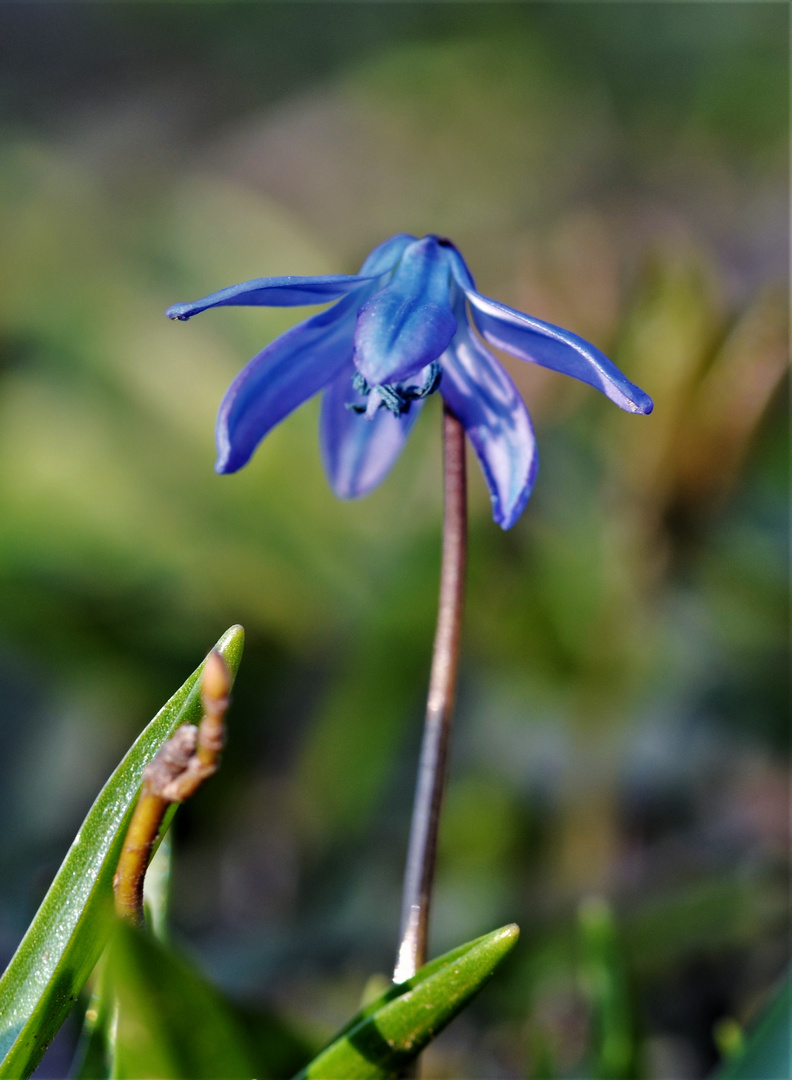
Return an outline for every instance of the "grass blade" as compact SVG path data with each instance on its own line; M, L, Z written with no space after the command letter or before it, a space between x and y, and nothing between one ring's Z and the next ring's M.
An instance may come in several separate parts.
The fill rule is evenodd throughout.
M385 1080L397 1077L420 1052L464 1007L491 976L496 968L516 944L520 930L512 924L467 944L439 958L418 971L412 979L393 987L363 1010L339 1032L333 1042L296 1076L293 1080Z

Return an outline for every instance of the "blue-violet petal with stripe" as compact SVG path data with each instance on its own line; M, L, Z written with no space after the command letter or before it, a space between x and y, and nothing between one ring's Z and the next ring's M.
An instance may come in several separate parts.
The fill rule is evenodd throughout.
M306 400L324 388L351 360L356 307L349 297L346 302L310 318L279 337L248 363L234 380L223 398L218 415L216 429L217 461L214 469L219 473L235 472L247 463L261 440L278 422Z
M529 497L537 473L538 459L535 439L529 415L520 395L510 377L501 365L478 340L464 320L464 297L461 293L457 305L459 329L443 358L443 374L440 390L443 399L462 423L479 459L490 493L494 521L507 530L520 516Z
M628 380L608 358L594 346L576 334L519 312L471 290L467 290L467 298L471 306L476 326L487 341L519 358L573 377L598 389L621 408L632 413L647 414L653 410L653 402L645 392Z

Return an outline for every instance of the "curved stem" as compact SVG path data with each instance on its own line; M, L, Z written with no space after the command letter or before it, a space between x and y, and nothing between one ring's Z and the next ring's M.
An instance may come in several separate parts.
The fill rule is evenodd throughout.
M229 704L230 674L222 656L213 650L206 659L201 677L202 720L198 728L188 724L182 725L160 748L143 773L142 790L130 822L113 882L116 913L121 917L140 926L144 925L144 884L146 872L168 808L172 803L183 801L194 793L204 780L216 772L225 737L224 716Z
M401 982L409 978L426 962L429 915L441 808L446 776L450 733L456 685L464 592L467 536L466 462L464 429L454 414L444 405L443 418L443 455L444 489L443 540L439 604L425 723L411 825L403 890L400 941L393 982Z
M123 849L113 881L116 914L141 927L144 923L143 904L145 873L169 804L168 800L144 789L136 807L125 838Z

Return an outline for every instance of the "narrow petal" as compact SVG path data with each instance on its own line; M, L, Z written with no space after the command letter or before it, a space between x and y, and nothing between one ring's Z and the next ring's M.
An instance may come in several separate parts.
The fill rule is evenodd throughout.
M519 312L482 295L459 282L466 292L477 328L488 342L522 359L576 378L598 389L621 408L633 413L648 414L653 410L653 401L644 391L629 381L613 363L595 347L574 333Z
M196 301L172 305L166 312L167 318L183 321L209 308L225 306L295 306L325 303L343 296L393 268L407 246L415 240L407 234L398 234L381 244L369 254L358 275L327 275L315 277L286 276L255 279L228 287Z
M520 395L506 371L472 333L464 313L464 298L461 294L455 307L459 328L449 348L441 360L443 371L440 391L445 401L462 423L479 458L490 493L494 521L506 529L510 528L521 515L532 489L538 466L537 447L529 415Z
M452 272L452 276L457 285L465 292L469 290L475 290L475 282L466 262L461 254L454 244L448 240L444 240L440 242L446 247L446 252Z
M232 383L221 402L216 427L217 459L215 470L219 473L235 472L247 463L262 438L291 411L326 386L347 365L351 365L355 319L360 297L352 294L331 308L304 321L280 336L249 362Z
M166 312L167 318L183 321L207 309L224 306L296 306L325 303L338 298L372 280L372 275L328 275L320 277L276 277L256 279L228 287L194 302L178 303L170 307Z
M355 334L355 365L371 386L394 383L414 375L440 356L449 343L456 329L456 322L450 306L450 267L444 247L429 235L407 247L388 284L363 305L359 312Z
M380 408L371 419L346 408L347 403L366 405L367 399L352 389L352 378L356 369L350 362L342 373L327 387L323 396L320 424L320 441L324 468L332 489L339 498L347 499L365 496L380 484L392 467L401 451L423 403L419 401L413 402L408 413L398 417L384 408Z

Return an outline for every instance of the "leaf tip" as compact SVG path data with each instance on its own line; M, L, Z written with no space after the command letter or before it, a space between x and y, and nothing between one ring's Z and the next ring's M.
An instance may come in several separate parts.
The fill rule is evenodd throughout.
M499 946L503 949L504 954L514 947L520 935L520 927L515 923L511 923L493 932L490 938L490 944L494 946Z
M222 657L229 667L232 678L236 675L241 660L245 639L245 629L239 624L233 624L221 637L214 648Z

